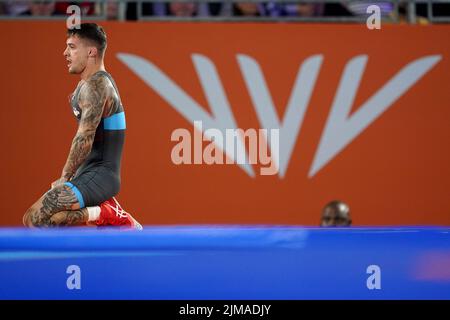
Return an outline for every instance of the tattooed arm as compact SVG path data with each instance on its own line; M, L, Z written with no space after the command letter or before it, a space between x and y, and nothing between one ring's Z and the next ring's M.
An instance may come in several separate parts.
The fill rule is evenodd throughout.
M80 90L80 94L78 103L82 111L82 115L79 124L77 132L73 140L69 155L63 170L59 182L62 183L71 179L79 167L86 159L91 151L97 127L100 123L103 111L107 100L108 86L107 80L103 77L93 77L86 82Z

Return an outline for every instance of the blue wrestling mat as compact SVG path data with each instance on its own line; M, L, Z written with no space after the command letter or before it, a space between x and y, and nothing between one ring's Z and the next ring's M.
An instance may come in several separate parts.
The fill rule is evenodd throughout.
M263 226L176 226L172 227L146 227L143 232L88 229L31 230L19 229L0 229L0 299L168 299L172 300L249 299L450 299L450 228L357 228L333 229Z

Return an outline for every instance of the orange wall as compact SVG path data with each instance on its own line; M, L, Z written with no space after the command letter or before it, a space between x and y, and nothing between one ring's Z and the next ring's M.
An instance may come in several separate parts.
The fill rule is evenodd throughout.
M362 25L340 25L160 23L108 23L103 24L110 40L105 64L119 86L127 117L127 136L122 168L122 189L119 197L124 207L145 224L200 223L255 223L317 225L322 205L336 197L350 203L355 225L387 225L450 224L450 41L450 26L383 26L381 31L369 31ZM0 22L1 51L0 106L2 156L0 162L0 225L20 225L23 212L57 179L67 155L77 125L68 104L68 97L80 78L68 74L62 53L65 47L65 22ZM284 177L259 175L258 165L254 166L255 177L251 177L237 165L173 165L170 156L174 143L169 138L176 127L192 130L192 124L118 59L117 53L131 53L152 62L206 110L210 109L191 58L191 54L201 54L214 63L238 126L242 128L261 128L236 57L237 53L244 54L256 60L262 69L279 117L283 117L300 64L311 55L322 54L323 60L301 128ZM426 56L438 55L441 59L409 89L314 176L308 177L344 68L351 59L364 53L369 56L352 109L353 115L363 103L409 63Z

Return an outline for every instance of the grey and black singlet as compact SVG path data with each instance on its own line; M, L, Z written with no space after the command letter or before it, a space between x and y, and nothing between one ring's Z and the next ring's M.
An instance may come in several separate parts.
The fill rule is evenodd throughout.
M126 124L124 110L116 84L110 74L104 71L99 71L92 76L95 77L102 76L108 78L112 84L116 92L118 98L109 111L110 116L102 118L97 128L91 152L76 172L73 179L66 183L74 192L78 199L81 208L85 207L98 205L114 196L119 192L120 186L120 174L122 153L125 135ZM78 100L81 86L79 86L71 98L70 102L73 111L78 120L80 120L82 111L78 104Z

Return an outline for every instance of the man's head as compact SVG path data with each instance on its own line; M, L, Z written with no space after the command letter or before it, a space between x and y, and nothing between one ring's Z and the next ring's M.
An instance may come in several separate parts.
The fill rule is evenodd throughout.
M89 63L97 63L102 62L107 45L107 39L103 28L94 23L82 23L78 28L68 29L67 33L68 37L66 42L67 46L63 54L68 62L69 73L76 74L81 74Z
M350 215L350 210L348 205L343 202L339 201L332 201L324 207L322 211L321 226L324 227L341 227L350 226L352 222Z

